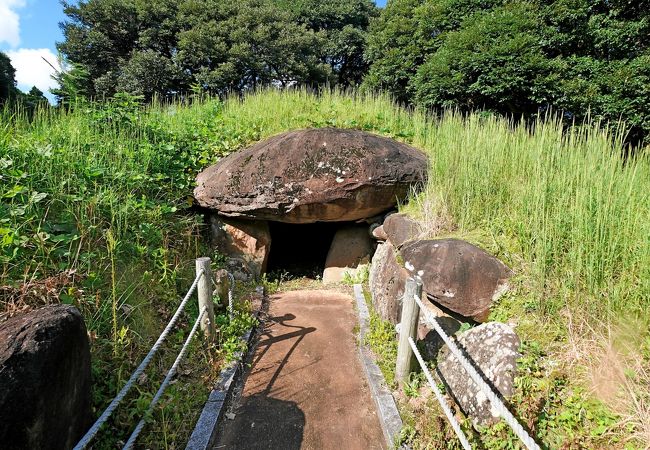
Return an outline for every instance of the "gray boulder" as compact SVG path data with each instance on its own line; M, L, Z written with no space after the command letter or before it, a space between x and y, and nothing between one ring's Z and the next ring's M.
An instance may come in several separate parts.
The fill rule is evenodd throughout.
M398 262L396 250L390 242L386 241L378 246L372 259L371 267L369 275L369 285L374 309L380 316L384 320L390 321L391 323L396 324L400 321L401 311L401 303L408 274Z
M514 392L514 380L516 373L516 363L520 355L519 351L520 341L515 332L508 326L502 323L494 322L488 322L462 333L457 342L464 350L467 357L485 376L496 390L506 399L512 396ZM447 387L449 392L463 411L471 420L474 427L487 426L496 423L499 417L487 397L471 379L456 357L445 346L440 353L438 361L437 372Z
M369 264L373 249L373 242L368 233L368 227L365 225L350 225L339 229L335 234L331 245L327 255L323 277L323 283L325 284L342 282L347 272L352 276L356 276L357 269L361 269Z
M263 221L240 220L211 215L210 220L211 241L214 248L224 255L243 261L248 270L256 279L265 271L271 246L271 235L268 223Z
M56 450L73 448L92 421L91 408L91 379L90 354L86 328L80 313L76 308L66 305L44 307L10 319L0 325L0 446L4 449L49 449Z
M421 233L420 225L414 220L404 214L396 213L388 216L383 223L382 227L387 237L395 247L399 249L402 245L411 240L416 238Z

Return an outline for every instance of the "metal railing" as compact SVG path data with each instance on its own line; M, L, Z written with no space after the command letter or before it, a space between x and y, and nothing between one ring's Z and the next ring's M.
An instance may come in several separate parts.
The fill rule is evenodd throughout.
M123 448L128 449L132 448L145 425L145 421L159 401L175 375L178 367L189 349L189 345L200 326L204 334L209 341L214 341L216 334L214 318L213 296L212 285L213 281L210 258L205 257L196 259L196 276L190 287L173 316L150 350L125 384L101 415L76 445L73 450L81 450L86 448L122 401L143 373L164 342L181 315L193 293L197 291L199 307L199 315L196 320L176 359L149 405L143 417L136 426ZM235 281L231 278L228 295L229 299L229 313L232 313L232 293Z
M425 323L433 329L439 335L465 371L491 403L493 408L519 438L528 450L540 450L539 446L508 409L501 399L498 393L485 381L485 377L465 356L454 340L448 336L438 322L436 317L429 311L421 301L422 289L422 280L410 278L407 282L403 299L401 321L399 333L398 351L396 369L396 376L401 385L408 381L413 357L415 357L451 425L459 439L464 449L471 449L471 445L437 385L430 371L417 348L415 341L417 334L417 327L421 311Z

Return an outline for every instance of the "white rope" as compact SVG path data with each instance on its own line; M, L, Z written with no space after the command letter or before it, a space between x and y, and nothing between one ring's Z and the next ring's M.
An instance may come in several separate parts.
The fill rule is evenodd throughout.
M432 389L445 414L450 422L464 449L471 450L471 446L461 428L453 413L449 407L433 378L420 353L415 343L411 337L409 336L408 341Z
M492 405L529 450L540 450L539 446L506 407L501 400L469 361L465 357L457 346L438 324L436 318L432 316L430 311L425 307L417 296L413 298L424 314L427 324L436 330L450 350L456 357L472 379L489 399Z
M146 422L145 420L159 401L175 374L180 363L187 352L191 341L198 328L201 320L208 310L204 307L199 315L182 348L176 359L149 405L142 418L137 425L122 450L128 450L132 448L137 438L143 429Z
M173 316L151 349L123 387L106 409L93 425L86 433L73 449L76 450L83 450L96 435L100 429L127 394L137 380L144 371L164 341L175 324L197 286L199 280L204 274L202 269L197 275L187 293Z

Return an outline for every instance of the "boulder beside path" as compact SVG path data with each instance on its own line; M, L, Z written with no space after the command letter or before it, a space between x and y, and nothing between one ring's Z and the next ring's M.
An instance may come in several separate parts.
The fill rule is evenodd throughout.
M92 421L91 408L91 373L89 344L85 324L79 311L70 305L57 305L46 307L13 317L0 324L0 447L4 449L29 449L56 450L72 448L82 436Z
M519 349L520 341L517 335L508 325L497 322L488 322L471 329L461 334L457 341L472 365L480 369L487 379L488 384L505 398L510 398L514 392L514 380L517 368L517 361L520 356ZM487 396L469 376L456 356L445 346L440 353L437 369L438 373L456 402L471 420L474 427L493 425L499 420L499 413L494 408Z

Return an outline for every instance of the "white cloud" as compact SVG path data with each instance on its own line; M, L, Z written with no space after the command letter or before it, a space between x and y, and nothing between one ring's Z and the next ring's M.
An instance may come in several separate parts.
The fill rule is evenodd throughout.
M4 42L15 48L20 44L20 18L16 10L17 9L25 6L25 0L0 0L0 43Z
M51 64L58 68L57 56L49 49L45 48L39 49L21 49L6 52L11 60L11 64L16 70L16 80L19 88L27 93L34 85L46 94L49 89L57 86L57 83L50 77L55 71L43 58L47 59Z

